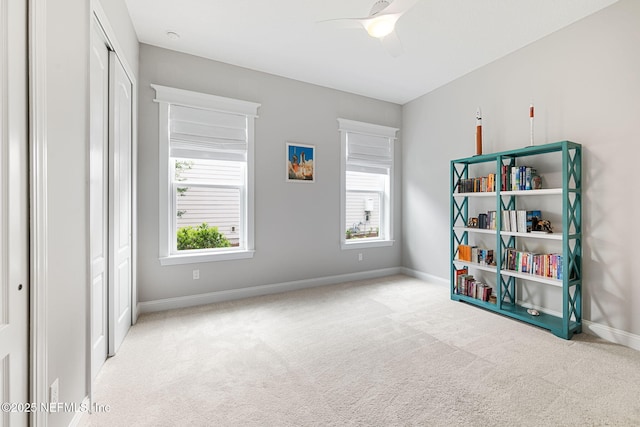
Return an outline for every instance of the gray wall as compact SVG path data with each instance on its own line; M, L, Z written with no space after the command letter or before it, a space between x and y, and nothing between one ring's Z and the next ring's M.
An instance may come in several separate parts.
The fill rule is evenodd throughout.
M88 103L88 21L89 7L87 2L80 0L66 0L65 7L47 8L48 57L46 62L47 72L47 123L46 134L48 150L47 190L48 206L47 254L48 262L47 280L48 354L48 384L59 378L60 402L81 402L86 395L87 331L87 236L88 218L86 214L88 203L86 181L87 165ZM54 413L49 416L50 425L67 425L73 414Z
M528 107L532 97L536 108L535 130L537 144L567 139L583 144L583 194L584 318L598 324L640 335L640 294L635 266L640 227L635 217L640 210L636 172L640 149L638 130L640 109L640 1L623 0L610 7L419 98L403 106L403 266L449 280L449 160L474 154L475 110L480 105L483 111L484 152L493 152L528 145L529 135Z
M46 250L48 264L47 268L48 376L49 385L59 377L59 401L79 404L87 394L88 281L88 193L89 73L88 60L89 44L90 2L83 0L65 0L54 7L47 7L47 56L45 61L46 73L46 105L47 125L45 131L47 151L48 246ZM118 38L126 56L135 62L130 65L137 70L137 41L127 14L113 12L126 10L123 0L112 3L106 13L120 32ZM75 414L66 412L49 414L49 426L67 426Z
M234 289L287 282L389 267L400 267L401 247L398 241L391 247L353 251L340 249L339 172L340 146L337 117L397 127L401 126L401 106L346 93L142 44L140 48L138 204L139 231L138 268L139 301L143 302ZM253 259L170 266L160 266L158 239L158 106L152 101L155 95L151 83L261 103L255 128L255 255ZM285 141L316 145L316 182L312 184L285 183ZM400 236L400 171L396 168L395 238ZM192 269L200 269L200 280L192 280ZM357 252L365 254L362 263L357 260ZM398 161L402 153L398 142L396 154Z

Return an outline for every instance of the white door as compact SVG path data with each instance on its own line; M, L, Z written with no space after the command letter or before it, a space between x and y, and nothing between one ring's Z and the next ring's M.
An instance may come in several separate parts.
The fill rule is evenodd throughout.
M109 55L107 46L102 33L94 22L91 35L90 82L90 208L90 219L91 319L91 374L92 380L96 376L107 357L108 329L108 254L107 250L108 235L108 122L109 80Z
M27 87L26 0L3 0L0 5L0 194L0 403L28 403L28 305L29 301L28 280L28 204L27 111ZM0 414L0 426L26 426L28 422L28 412L9 412L2 410Z
M109 316L109 353L114 355L132 324L131 293L132 278L131 221L132 216L131 203L132 161L132 85L115 53L109 52L110 79L109 90L110 94L109 111L109 253Z

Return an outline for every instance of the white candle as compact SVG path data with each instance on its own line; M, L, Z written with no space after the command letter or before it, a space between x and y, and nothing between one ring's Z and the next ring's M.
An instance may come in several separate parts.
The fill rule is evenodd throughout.
M533 103L531 103L529 108L530 124L530 145L533 146L534 144L534 107Z

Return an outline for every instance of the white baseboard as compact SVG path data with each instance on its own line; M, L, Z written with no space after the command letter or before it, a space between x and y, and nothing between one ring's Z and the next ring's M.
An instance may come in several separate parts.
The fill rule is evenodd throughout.
M329 276L317 278L273 284L237 289L213 292L209 293L142 302L138 303L138 314L202 305L245 298L279 293L289 291L334 284L351 281L364 280L388 276L403 273L402 268L398 267L368 271Z
M136 324L138 320L139 316L142 312L141 311L141 304L142 303L138 302L136 304L135 316L132 316L132 325Z
M583 331L590 334L614 343L622 345L640 351L640 335L633 334L625 331L613 328L609 326L596 323L583 319Z
M437 276L415 270L405 267L401 267L402 273L408 276L414 277L427 282L443 285L448 287L450 282L449 279L445 279Z

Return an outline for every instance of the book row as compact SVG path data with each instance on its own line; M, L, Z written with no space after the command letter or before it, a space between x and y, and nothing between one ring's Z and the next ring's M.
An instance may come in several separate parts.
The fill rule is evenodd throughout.
M540 254L523 251L519 251L513 248L506 248L502 269L562 280L563 276L562 267L562 256L558 254ZM463 244L458 245L458 260L476 263L480 265L495 266L494 251L490 249L484 249L469 245Z
M477 263L483 265L495 265L494 256L494 251L490 249L484 249L469 245L463 244L458 245L458 260L472 262Z
M455 294L468 296L472 298L478 299L486 302L490 302L495 304L496 300L492 287L475 279L473 275L469 275L467 268L456 270L454 290Z
M552 233L551 223L542 219L540 210L506 210L501 212L502 218L501 223L502 231L529 233L535 232ZM476 217L470 217L466 227L473 228L497 230L497 226L496 211L489 211L486 213L481 213Z
M495 230L497 226L496 211L489 211L486 213L481 213L476 217L469 218L467 226L471 228L490 229Z
M502 231L520 232L525 233L536 231L540 231L539 223L542 219L540 210L508 210L502 211Z
M457 184L457 193L482 192L495 192L496 190L495 184L496 180L496 173L492 173L487 176L483 177L469 178L464 178L459 180Z
M533 190L542 188L542 182L541 177L537 175L536 169L529 166L518 166L502 165L499 178L501 191ZM486 176L471 178L462 178L458 180L456 187L457 193L482 192L495 192L498 179L495 173L491 173Z
M537 170L529 166L516 166L502 165L502 169L501 173L502 179L501 191L533 190L542 188L541 179L537 174Z
M513 271L562 280L563 278L562 263L563 259L561 255L557 254L539 254L523 251L518 251L513 248L507 248L505 254L505 259L503 268Z

